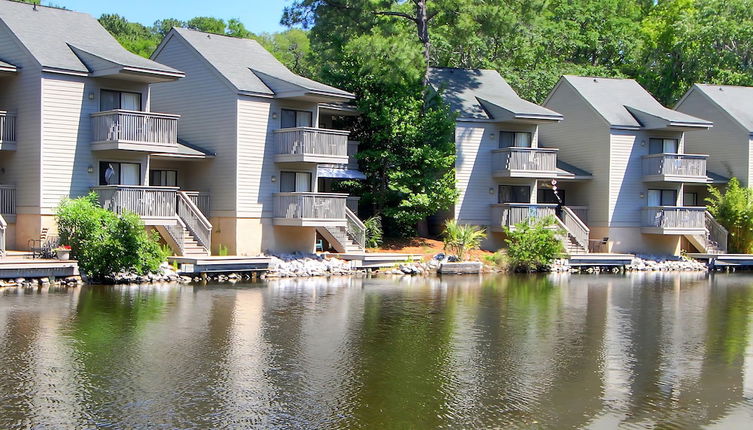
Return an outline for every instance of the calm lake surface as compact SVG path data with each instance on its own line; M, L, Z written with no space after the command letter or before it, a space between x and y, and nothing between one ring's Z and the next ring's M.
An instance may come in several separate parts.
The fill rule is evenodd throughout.
M7 289L0 291L0 428L364 428L734 428L753 428L753 275L649 274L645 275L460 277L427 279L316 279L202 286L96 286L71 289Z

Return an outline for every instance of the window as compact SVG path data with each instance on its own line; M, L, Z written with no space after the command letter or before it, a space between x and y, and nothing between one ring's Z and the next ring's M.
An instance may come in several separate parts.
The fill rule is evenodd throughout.
M281 128L310 127L312 127L313 119L312 112L306 111L302 111L286 109L281 109Z
M652 207L659 206L676 206L677 202L677 190L665 190L649 189L648 192L648 206Z
M499 146L500 148L519 147L524 147L531 148L531 133L527 132L516 132L500 131L500 139Z
M683 193L683 206L698 206L698 196L696 192L687 192Z
M530 203L530 186L499 185L498 192L498 203Z
M674 154L678 153L679 149L679 141L675 139L649 138L649 153L652 154L670 153Z
M538 189L537 195L537 199L538 203L551 204L565 204L565 190L559 189L557 191L557 195L555 195L554 190L550 189ZM560 200L556 199L558 195Z
M107 111L117 109L140 111L142 110L141 103L141 93L126 92L107 90L101 90L100 97L100 111Z
M150 170L150 177L149 184L152 186L162 186L177 187L177 170Z
M138 163L127 163L103 161L99 163L99 185L141 185L141 165Z
M280 172L280 192L311 192L311 186L312 174L308 172Z

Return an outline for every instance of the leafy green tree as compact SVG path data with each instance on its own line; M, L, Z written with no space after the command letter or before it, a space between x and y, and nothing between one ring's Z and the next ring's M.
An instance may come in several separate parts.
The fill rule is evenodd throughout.
M160 41L160 37L149 28L141 24L130 22L122 16L115 14L103 14L99 19L100 24L112 34L120 44L130 51L142 56L147 57L152 53Z
M158 33L162 37L166 36L173 27L186 27L187 24L183 21L173 18L166 18L168 19L156 20L152 28L152 31Z
M186 27L192 29L205 32L224 35L226 32L226 22L222 19L211 17L196 17L191 19L186 22Z
M507 253L511 269L518 271L539 271L544 269L565 252L559 236L564 233L555 228L556 222L550 217L534 222L525 221L518 224L513 228L505 227L506 241L508 248Z
M145 229L143 223L136 214L126 213L120 216L100 207L97 203L97 194L91 193L87 196L63 201L57 211L56 217L61 243L71 246L73 257L77 259L81 270L93 279L101 280L115 273L126 271L142 274L158 270L161 263L165 261L166 255L160 246L156 233L148 233Z
M728 230L728 252L749 254L753 252L753 189L742 186L737 178L732 178L728 184L726 190L722 193L717 187L708 186L710 196L707 200L708 210L717 221Z
M444 249L452 253L462 260L466 260L470 251L479 249L482 241L486 237L486 233L484 229L475 225L459 224L454 219L446 222L443 234Z

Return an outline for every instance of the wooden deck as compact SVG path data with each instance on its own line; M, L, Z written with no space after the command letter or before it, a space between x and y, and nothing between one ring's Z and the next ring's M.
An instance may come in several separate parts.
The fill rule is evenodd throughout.
M170 264L177 263L179 267L178 274L185 274L211 273L230 272L247 272L266 271L272 258L263 256L254 257L238 256L200 256L194 257L174 256L167 259Z
M0 259L0 279L25 278L31 278L54 277L56 278L79 275L78 265L76 261L72 260L42 259L32 259L30 253L26 252L12 251L8 251L6 255Z
M695 259L709 262L714 266L718 266L753 267L753 254L719 254L697 253L689 253L688 256Z
M421 255L411 254L387 253L363 253L351 253L333 254L338 258L353 262L353 267L360 268L374 268L391 267L395 265L409 261L421 261Z
M634 257L634 255L630 254L593 253L587 254L574 254L569 256L569 264L574 267L581 266L624 266L629 265Z

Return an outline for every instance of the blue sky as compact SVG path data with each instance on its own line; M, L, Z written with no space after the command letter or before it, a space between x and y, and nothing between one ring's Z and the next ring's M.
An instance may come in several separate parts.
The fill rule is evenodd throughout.
M184 20L199 16L210 16L224 19L237 18L241 20L249 30L255 33L279 31L285 29L279 23L283 7L290 4L290 0L122 0L118 1L106 0L43 0L41 4L52 4L65 7L69 9L88 13L96 17L104 13L115 13L125 17L126 19L148 25L152 25L156 20L164 18L175 18Z

